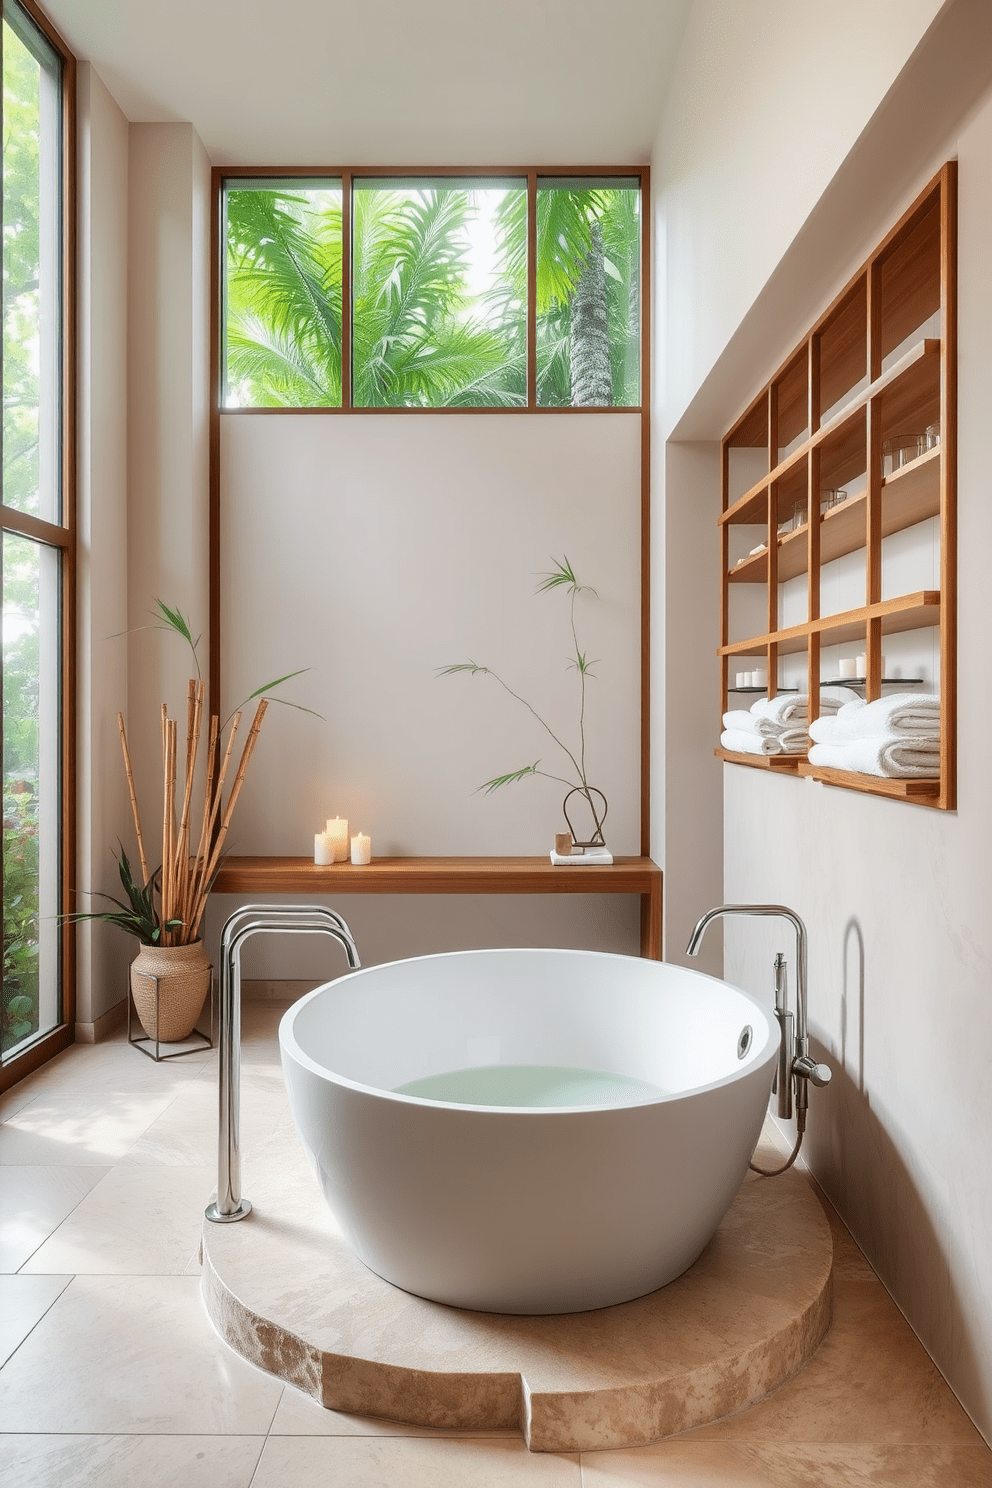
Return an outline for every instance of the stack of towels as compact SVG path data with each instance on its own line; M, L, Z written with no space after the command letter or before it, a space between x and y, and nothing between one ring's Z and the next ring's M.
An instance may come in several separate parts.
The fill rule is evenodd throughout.
M757 700L749 710L731 710L724 714L720 746L728 751L761 755L806 755L809 745L807 726L809 698L806 693L791 693ZM821 688L819 709L821 716L837 714L852 695L846 688Z
M895 694L867 703L856 699L832 714L822 716L809 726L809 733L814 742L809 754L810 762L815 765L887 778L936 778L940 772L940 704L937 695L905 693Z

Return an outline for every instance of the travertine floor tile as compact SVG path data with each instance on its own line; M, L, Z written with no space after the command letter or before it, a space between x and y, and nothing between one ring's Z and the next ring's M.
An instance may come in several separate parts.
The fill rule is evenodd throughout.
M215 1073L212 1078L194 1081L177 1095L161 1117L152 1123L121 1161L127 1165L167 1164L180 1166L201 1165L216 1168L218 1139L218 1094ZM242 1150L246 1152L266 1138L289 1112L289 1102L280 1077L279 1089L260 1088L247 1078L242 1079L240 1106L240 1137Z
M4 1121L35 1098L36 1092L27 1088L26 1082L22 1081L10 1089L0 1093L0 1122Z
M175 1091L117 1090L111 1087L99 1093L92 1091L63 1096L46 1093L29 1103L0 1126L0 1165L29 1165L104 1166L116 1162L175 1098Z
M261 1436L224 1437L204 1436L29 1436L10 1436L0 1440L0 1479L7 1488L177 1488L249 1488L264 1440Z
M519 1488L582 1488L578 1456L529 1453L522 1443L503 1440L402 1439L383 1437L272 1437L266 1441L252 1488L298 1488L302 1482L332 1483L335 1488Z
M826 1446L722 1443L682 1440L624 1452L585 1453L582 1457L583 1488L992 1488L992 1454L984 1447L875 1446Z
M146 1168L121 1164L112 1169L23 1267L23 1274L62 1272L110 1275L181 1275L198 1249L203 1213L216 1181L204 1167Z
M0 1367L9 1358L72 1279L69 1275L57 1276L48 1275L31 1277L17 1276L0 1276Z
M131 1091L148 1090L174 1093L197 1074L210 1057L212 1051L207 1048L176 1060L155 1063L137 1048L131 1048L123 1035L97 1044L74 1044L18 1084L31 1096L43 1094L65 1095L101 1091Z
M30 1166L5 1166L0 1172L0 1273L17 1271L73 1210L86 1194L112 1170L107 1167Z
M0 1372L0 1432L123 1434L181 1434L260 1435L268 1431L283 1385L235 1356L215 1335L201 1305L196 1277L88 1277L74 1279Z

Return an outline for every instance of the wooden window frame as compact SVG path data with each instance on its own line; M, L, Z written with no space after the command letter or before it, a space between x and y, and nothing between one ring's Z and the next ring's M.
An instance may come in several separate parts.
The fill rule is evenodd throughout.
M61 551L60 677L61 773L60 908L64 909L73 902L76 872L76 746L74 725L76 714L75 662L76 630L76 291L76 58L34 0L15 0L61 59L62 195L61 249L61 524L55 524L2 505L0 511L1 528ZM60 1021L52 1030L39 1036L19 1056L0 1066L0 1092L7 1089L75 1041L75 928L63 919L59 934Z
M650 171L646 166L579 167L463 166L420 167L228 166L212 168L210 248L209 602L209 692L211 710L219 708L221 683L220 648L220 422L222 417L261 416L384 417L490 416L503 417L555 417L573 415L639 416L640 420L640 853L647 857L650 847L650 442L651 204ZM516 407L354 407L351 402L351 192L354 179L387 178L418 180L441 178L508 178L526 180L528 193L527 322L527 402ZM221 234L223 190L229 182L294 178L340 180L342 191L342 405L334 407L224 408L222 402L221 300L224 272L224 245ZM602 407L540 406L536 401L536 198L540 180L616 177L639 180L641 199L640 292L640 405Z

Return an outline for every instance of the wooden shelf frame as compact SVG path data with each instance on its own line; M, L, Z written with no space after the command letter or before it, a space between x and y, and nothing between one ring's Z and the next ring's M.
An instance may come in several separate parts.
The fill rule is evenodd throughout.
M363 867L345 863L321 867L304 857L254 856L230 856L224 861L211 892L237 895L306 894L334 897L344 894L399 895L470 895L632 894L640 897L640 955L654 960L662 960L662 871L650 857L616 857L613 864L582 867L553 867L549 857L410 857L380 858Z
M939 634L941 673L941 753L939 781L894 781L817 769L804 760L792 771L779 762L716 750L726 761L810 776L832 785L949 810L956 805L956 465L957 173L953 160L943 167L740 417L723 441L720 535L723 569L721 620L721 712L728 708L733 657L762 658L774 697L780 656L806 652L812 716L817 716L822 648L857 641L867 656L866 700L881 696L882 637L899 632L933 627ZM937 518L940 534L940 588L882 599L882 545L887 536ZM859 550L865 554L865 603L838 614L821 613L820 577L823 566ZM760 634L731 639L730 592L740 584L765 587L766 629ZM940 441L904 467L882 478L883 442L904 431L920 434L936 423ZM785 628L779 626L780 585L806 575L807 620ZM763 550L730 565L730 531L740 525L764 530ZM731 500L733 451L749 451L753 483ZM856 486L846 500L820 513L821 491ZM805 506L805 523L795 531L779 534L779 527L797 504ZM761 450L768 471L753 481L753 463ZM940 337L925 332L939 311Z

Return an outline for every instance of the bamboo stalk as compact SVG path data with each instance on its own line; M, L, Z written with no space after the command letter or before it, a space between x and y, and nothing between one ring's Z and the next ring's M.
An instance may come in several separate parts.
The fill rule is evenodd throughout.
M149 876L142 835L139 812L123 715L118 711L117 718L127 780L138 848L143 887L148 884Z
M198 928L204 912L210 884L215 872L234 811L258 737L262 721L268 706L268 700L263 697L259 702L242 754L220 830L211 856L209 868L204 880L199 902L195 907L196 915L194 929Z
M204 684L190 679L187 712L186 767L182 815L176 852L176 864L177 884L176 905L179 918L184 916L190 871L189 856L190 815L193 783L199 740L204 692Z
M208 882L207 871L210 855L210 847L213 837L222 800L223 788L230 759L232 754L235 738L242 716L240 710L234 716L224 757L216 780L206 832L205 850L200 859L195 893L193 894L190 913L194 928L190 931L190 940L194 939L202 909L200 915L196 915L196 907L204 896L205 886Z
M191 871L183 917L186 933L188 934L192 909L195 898L196 886L202 875L208 850L213 784L218 752L219 718L217 714L211 715L199 843Z
M173 845L175 834L175 799L177 732L175 720L166 718L166 759L163 828L163 857L161 898L162 926L161 943L167 945L172 944L172 932L165 929L167 922L174 917L174 876Z

